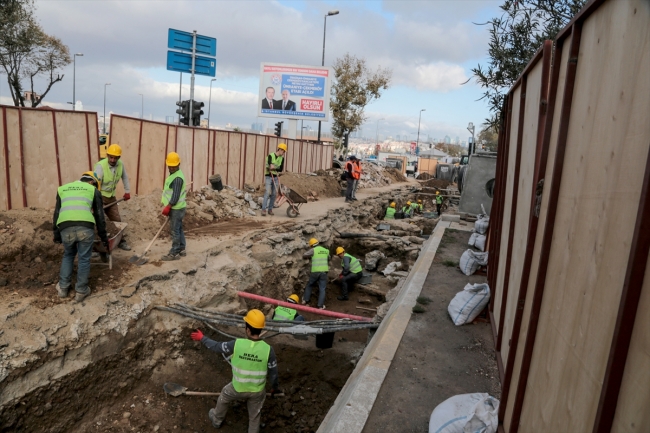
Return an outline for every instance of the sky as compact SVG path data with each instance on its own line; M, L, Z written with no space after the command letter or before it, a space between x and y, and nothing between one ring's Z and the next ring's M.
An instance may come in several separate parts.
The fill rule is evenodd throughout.
M210 92L211 77L195 76L195 99L206 103L204 118L208 115L208 101L211 126L231 125L248 128L257 121L272 129L276 119L257 118L260 62L319 66L322 58L324 16L331 10L339 10L339 14L327 18L325 66L347 53L365 59L371 70L379 67L392 69L391 85L380 98L366 107L367 120L360 130L365 137L407 136L415 140L419 122L421 140L427 137L442 139L446 135L464 140L470 135L466 128L470 121L477 125L477 132L489 112L481 90L471 78L471 68L487 63L488 27L477 25L499 14L500 1L484 0L372 1L276 1L140 0L118 1L92 0L36 0L36 16L46 33L59 37L72 53L82 53L74 67L76 99L82 102L84 110L97 111L99 116L110 112L137 117L144 111L144 118L164 121L166 116L174 116L179 95L179 73L166 70L167 36L169 27L217 38L217 73ZM61 71L65 78L46 95L44 105L65 109L71 107L73 87L73 63ZM11 104L5 75L0 75L0 103ZM189 99L189 74L183 74L182 99ZM305 121L303 126L317 129L317 122ZM323 123L323 131L329 131L330 123ZM45 87L37 82L36 91Z

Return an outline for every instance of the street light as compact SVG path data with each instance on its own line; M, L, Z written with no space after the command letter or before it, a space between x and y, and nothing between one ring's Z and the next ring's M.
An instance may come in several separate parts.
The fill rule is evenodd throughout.
M339 14L339 10L330 10L324 17L324 32L323 41L322 62L322 66L324 66L325 51L326 29L326 20L328 16L333 16ZM319 121L318 124L318 135L317 140L320 144L321 138L321 121Z
M143 94L137 94L141 96L141 119L143 119Z
M104 88L104 116L103 133L106 134L106 86L111 85L111 83L105 83Z
M421 109L419 115L419 119L417 136L416 145L416 155L419 155L419 136L421 119L421 115L423 111L426 111L426 109Z
M76 87L76 57L79 56L83 56L83 53L75 53L73 59L73 101L72 103L73 107L73 111L76 111L76 93L75 95Z
M376 145L380 144L378 142L378 127L379 123L381 120L385 120L385 118L381 118L377 120L376 135Z
M210 125L210 121L211 103L211 98L212 82L216 81L216 78L212 78L214 79L211 79L210 84L209 102L208 113L208 117L207 126L209 130Z
M468 155L470 155L474 153L475 149L475 142L474 138L475 130L474 124L471 122L469 122L467 129L468 131L472 133L472 142L468 150Z

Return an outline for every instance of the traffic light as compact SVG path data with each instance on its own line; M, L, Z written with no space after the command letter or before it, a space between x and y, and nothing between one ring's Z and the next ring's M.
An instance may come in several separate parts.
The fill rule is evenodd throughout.
M274 135L278 136L276 137L281 137L282 131L282 126L283 122L282 121L275 123L275 130Z
M192 117L192 126L200 126L200 116L204 114L203 110L201 108L205 107L203 102L196 101L192 101L193 105L191 119Z
M176 113L180 115L180 123L185 125L189 125L189 100L185 100L187 101L180 101L176 102L176 105L180 107L176 110Z

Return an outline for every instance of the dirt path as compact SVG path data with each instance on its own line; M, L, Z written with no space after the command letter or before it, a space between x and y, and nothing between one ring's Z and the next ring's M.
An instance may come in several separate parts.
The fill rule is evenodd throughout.
M437 405L453 395L484 391L500 399L500 387L490 324L482 322L457 327L452 323L447 310L447 306L456 293L462 290L466 283L484 283L487 277L476 275L468 277L455 267L462 253L468 248L467 242L471 233L447 229L428 274L421 293L433 301L425 307L426 312L413 315L402 339L392 364L362 432L371 433L382 431L388 433L427 432L430 414Z

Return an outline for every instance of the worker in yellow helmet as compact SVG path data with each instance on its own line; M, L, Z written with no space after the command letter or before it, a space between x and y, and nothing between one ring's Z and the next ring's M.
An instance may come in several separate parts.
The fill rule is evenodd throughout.
M395 215L396 209L395 210L396 204L395 202L391 202L389 206L386 210L385 216L384 219L387 220L395 219Z
M418 199L415 207L415 211L418 213L422 213L423 209L423 203L421 199Z
M215 408L209 410L208 416L214 428L220 428L224 420L231 403L235 401L245 401L248 409L249 419L248 433L259 433L261 412L266 396L266 389L267 378L271 385L271 398L280 393L278 386L278 371L276 355L273 348L260 338L261 332L265 325L265 316L260 310L251 309L244 318L247 339L241 338L225 342L214 341L207 337L198 329L190 335L193 340L202 342L208 349L226 356L231 355L232 375L232 381L223 388L219 397Z
M123 198L127 202L130 198L130 184L126 169L121 159L122 153L121 147L117 144L111 144L106 151L106 158L102 159L95 164L94 168L94 172L101 183L101 193L104 206L111 205L110 207L106 207L104 211L109 220L115 222L121 222L118 205L113 203L117 202L116 195L116 190L118 182L122 180L125 192ZM124 235L123 235L118 247L124 250L131 250Z
M56 202L53 219L54 223L53 232L55 243L63 244L64 254L60 270L59 281L56 286L59 297L67 298L71 283L75 256L78 256L77 276L75 290L75 301L80 302L90 294L91 290L88 284L88 278L95 234L95 228L105 248L109 251L109 243L107 235L101 195L98 189L101 184L92 171L84 172L79 180L60 186L57 190Z
M436 202L436 207L438 215L440 215L441 207L441 206L443 202L443 198L441 194L440 196L440 191L437 190L435 193L436 194L435 198Z
M275 308L272 320L281 320L288 321L301 322L305 320L303 316L298 314L296 310L291 308L279 305ZM291 294L285 301L292 304L298 304L299 298L297 294Z
M404 216L404 218L411 218L413 214L413 210L412 203L409 199L406 204L401 210Z
M325 309L324 303L326 295L327 276L329 269L330 254L328 249L320 246L319 241L315 238L309 239L309 250L303 254L303 259L311 259L311 271L309 280L305 289L305 293L301 304L305 305L309 303L311 296L312 286L318 282L319 294L317 308L321 309Z
M168 254L161 257L162 261L169 261L176 260L186 255L186 242L183 227L183 220L186 213L186 203L187 185L183 174L180 168L181 157L176 152L172 152L167 155L166 162L169 171L169 175L165 181L161 202L165 206L162 211L162 215L169 217L170 223L170 229L172 240L172 245Z
M266 216L266 214L273 215L273 209L275 202L277 193L274 182L274 176L277 183L277 176L280 176L284 168L284 156L288 149L287 145L284 143L279 143L276 152L268 154L265 165L265 191L262 206L261 216Z
M342 260L342 271L339 276L339 280L341 284L341 295L337 297L338 300L343 301L348 301L348 285L351 290L357 282L363 277L363 269L359 260L351 255L346 253L343 247L338 247L336 250L336 255Z

